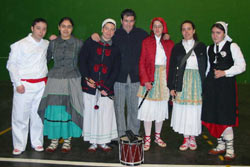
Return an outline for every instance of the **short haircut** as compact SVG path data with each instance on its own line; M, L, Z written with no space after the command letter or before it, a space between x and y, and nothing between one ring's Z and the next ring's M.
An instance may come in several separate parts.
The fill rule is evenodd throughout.
M136 19L136 15L134 11L131 9L126 9L122 11L121 16L122 21L124 17L125 16L134 16L134 19Z
M37 23L42 22L46 24L47 25L48 25L46 20L42 18L38 18L34 19L32 23L32 27L34 27Z

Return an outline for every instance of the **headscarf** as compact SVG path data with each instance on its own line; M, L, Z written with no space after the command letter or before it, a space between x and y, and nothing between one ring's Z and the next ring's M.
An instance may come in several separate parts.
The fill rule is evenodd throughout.
M222 25L225 30L225 38L223 38L227 41L232 42L232 40L228 35L228 24L222 21L219 21L215 23L218 24Z
M109 23L113 23L115 26L116 28L116 21L115 20L111 18L109 18L105 19L102 23L102 29L105 25L105 24Z
M150 30L153 31L153 25L154 21L158 20L159 21L162 23L163 27L163 32L164 34L168 33L167 25L165 21L162 17L155 17L151 22L150 26Z

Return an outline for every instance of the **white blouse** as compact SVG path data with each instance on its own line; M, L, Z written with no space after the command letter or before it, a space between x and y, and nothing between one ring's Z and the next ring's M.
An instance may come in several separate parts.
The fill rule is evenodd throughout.
M156 52L155 61L155 65L166 65L167 57L166 57L164 49L160 41L161 37L159 37L155 36L156 42Z
M186 69L198 69L198 64L196 55L194 51L192 51L190 56L189 57L186 62ZM195 41L194 39L188 40L183 39L182 41L182 45L183 45L186 52L187 53L193 48Z

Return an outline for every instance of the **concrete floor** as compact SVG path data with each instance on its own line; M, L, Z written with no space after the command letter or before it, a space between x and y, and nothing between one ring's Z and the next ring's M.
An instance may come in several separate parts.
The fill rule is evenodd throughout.
M206 129L204 127L202 135L197 138L198 148L195 152L190 150L182 152L178 150L179 145L181 144L183 139L182 136L174 132L170 127L170 121L168 120L164 122L162 133L162 137L167 143L167 148L160 148L153 143L150 151L146 152L144 157L145 161L142 166L196 166L206 165L211 166L245 166L250 165L250 156L249 152L250 148L250 134L249 127L250 114L249 110L250 104L250 96L249 98L250 85L239 85L239 92L240 126L234 129L235 137L235 151L237 155L236 159L230 162L225 162L221 156L213 156L206 154L216 143L216 139L210 136ZM29 141L25 152L19 156L12 156L12 144L11 129L8 130L11 126L12 88L11 82L1 81L0 84L0 111L1 115L0 120L0 167L42 167L49 166L51 167L64 166L122 166L119 162L119 149L117 143L111 143L112 151L108 153L105 153L99 150L95 153L86 152L89 145L87 142L83 142L82 138L73 139L72 144L72 151L67 154L60 152L60 148L54 153L40 152L40 153L33 150L30 146L30 142ZM49 145L49 140L45 137L45 147ZM143 128L141 128L141 133L143 136Z

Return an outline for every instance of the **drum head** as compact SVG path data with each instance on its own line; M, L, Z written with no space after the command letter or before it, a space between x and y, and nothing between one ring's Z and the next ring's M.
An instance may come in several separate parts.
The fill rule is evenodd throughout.
M129 138L125 135L120 137L120 142L123 143L130 143ZM144 139L140 136L136 135L137 139L135 142L132 143L139 143L137 142L141 143L143 140Z

